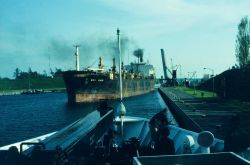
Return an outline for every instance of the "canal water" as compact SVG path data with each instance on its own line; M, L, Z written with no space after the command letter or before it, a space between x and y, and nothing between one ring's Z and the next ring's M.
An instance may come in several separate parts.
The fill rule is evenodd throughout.
M69 106L67 103L67 97L66 93L40 93L42 94L24 95L2 96L0 98L0 146L2 146L31 138L52 132L56 131L62 128L80 118L84 116L97 108L97 103L93 103L83 104L75 106ZM155 91L139 96L131 97L124 100L124 104L127 110L127 115L150 118L156 113L165 108L166 106L164 102L161 98L156 89ZM117 106L117 102L110 102L113 106Z

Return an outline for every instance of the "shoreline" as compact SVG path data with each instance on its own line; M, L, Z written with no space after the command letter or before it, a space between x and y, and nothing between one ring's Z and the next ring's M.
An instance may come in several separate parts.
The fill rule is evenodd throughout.
M34 94L45 93L64 92L66 91L66 88L50 88L46 89L27 89L11 90L4 90L0 91L0 96L7 96L14 95L29 94Z

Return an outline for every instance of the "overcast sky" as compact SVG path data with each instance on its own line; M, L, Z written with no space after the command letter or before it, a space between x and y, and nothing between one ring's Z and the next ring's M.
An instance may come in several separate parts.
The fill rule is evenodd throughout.
M89 66L95 67L98 56L103 56L105 62L108 68L111 60L110 52L106 47L113 43L116 39L116 28L120 28L122 35L128 42L127 46L124 46L123 57L125 62L135 60L131 54L134 48L144 48L144 59L154 65L156 69L157 77L163 74L161 60L160 49L165 48L167 64L171 67L171 58L173 65L181 65L182 72L182 76L187 76L188 72L197 72L198 77L210 72L202 70L205 67L212 68L218 74L232 66L237 62L234 54L235 46L235 40L237 32L237 26L241 18L250 14L250 0L211 0L207 1L193 0L143 0L139 1L133 0L53 0L0 0L0 77L13 77L14 69L18 67L23 71L27 71L29 67L40 72L44 70L48 71L50 67L54 69L55 67L65 69L74 68L74 44L80 44L80 62L81 68Z

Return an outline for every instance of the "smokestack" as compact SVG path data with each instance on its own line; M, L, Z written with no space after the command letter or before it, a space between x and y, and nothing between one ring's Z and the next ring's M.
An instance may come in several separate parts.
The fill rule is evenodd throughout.
M167 68L165 60L165 56L164 49L161 49L162 62L163 66L164 75L164 79L167 79L168 78L167 73Z
M76 57L76 71L79 71L80 70L79 61L79 49L77 49L81 46L80 45L76 45L74 46L76 49L75 55Z
M143 57L141 55L140 60L141 64L143 61Z
M139 49L134 50L133 55L134 53L134 56L138 58L138 63L142 63L143 61L143 49L137 48Z

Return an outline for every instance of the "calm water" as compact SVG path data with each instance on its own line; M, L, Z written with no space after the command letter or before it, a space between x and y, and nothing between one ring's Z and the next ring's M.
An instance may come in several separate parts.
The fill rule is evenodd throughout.
M24 140L38 136L58 130L67 125L80 118L84 116L90 112L96 109L97 104L84 104L72 107L67 104L67 97L66 93L42 93L44 94L29 95L25 95L3 96L0 97L0 146L6 145L12 143ZM161 110L166 107L160 96L157 91L153 91L153 92L143 95L129 98L124 101L127 111L127 115L134 115L149 118L157 112ZM116 105L116 101L110 104Z

